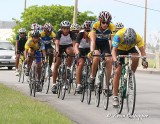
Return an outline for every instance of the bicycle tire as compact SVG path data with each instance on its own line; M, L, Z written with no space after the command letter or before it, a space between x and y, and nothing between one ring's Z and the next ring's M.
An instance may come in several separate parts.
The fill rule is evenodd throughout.
M109 83L108 80L109 82L108 77L107 70L105 67L104 71L104 75L102 77L102 82L103 80L102 84L104 85L108 84L106 87L107 90L102 90L102 93L103 97L102 95L103 101L103 107L106 111L108 109L109 101L109 96L110 98L109 93L109 89L110 91L109 87ZM104 83L104 81L105 81L105 82ZM103 88L103 87L102 86L102 88Z
M88 106L90 104L91 100L91 93L92 93L89 87L88 87L86 91L86 95Z
M76 89L76 85L75 81L76 77L75 72L76 71L75 64L76 64L75 59L71 67L71 75L70 82L69 82L71 85L71 89L73 89L74 96L76 94L75 89Z
M116 108L118 114L122 114L121 113L123 109L124 99L126 95L125 92L127 91L124 91L124 78L122 74L120 79L119 83L120 81L118 92L119 104L118 108Z
M126 95L127 107L127 111L129 115L133 115L134 113L135 108L136 96L136 84L135 75L133 71L131 71L128 76L127 90ZM133 100L133 103L130 103L130 101L132 102ZM131 94L133 96L130 97ZM130 86L131 85L133 86ZM131 93L132 92L134 93ZM131 97L131 100L130 99Z
M22 81L21 80L22 72L22 65L20 63L18 69L19 73L19 77L18 82Z
M66 90L67 87L68 89L67 82L67 67L65 67L67 66L63 67L62 72L62 77L61 82L62 86L61 91L61 99L64 100L67 88ZM63 88L64 87L66 88Z
M44 82L43 84L44 86L43 85L45 93L48 94L49 89L50 85L50 67L48 63L45 69L44 76Z

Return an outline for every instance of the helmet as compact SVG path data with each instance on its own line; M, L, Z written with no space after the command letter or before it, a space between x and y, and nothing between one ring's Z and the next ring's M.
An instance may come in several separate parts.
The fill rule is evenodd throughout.
M39 25L37 23L33 23L32 25L31 23L31 30L38 30L39 29Z
M53 30L53 26L49 23L46 23L43 27L44 30L51 32Z
M40 37L40 33L39 30L33 30L32 33L32 37Z
M110 22L112 20L112 16L111 15L108 11L103 11L99 13L99 20L102 21Z
M17 31L20 33L25 33L26 31L26 29L25 28L21 28Z
M91 27L91 23L93 22L88 20L83 23L83 28L86 29L90 29Z
M80 30L81 28L81 26L79 24L75 23L76 24L72 24L70 28L72 30Z
M66 21L62 21L60 25L62 26L60 27L70 27L71 25L71 23L70 22L65 20Z
M126 44L126 45L130 46L135 43L136 39L136 32L133 30L135 29L130 28L126 29L126 30L124 34L124 41Z
M125 27L124 26L123 23L119 22L118 22L115 24L116 28L120 29Z

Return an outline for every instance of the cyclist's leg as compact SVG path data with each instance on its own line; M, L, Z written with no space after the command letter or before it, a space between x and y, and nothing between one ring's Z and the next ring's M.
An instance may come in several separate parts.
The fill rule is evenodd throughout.
M47 44L46 51L48 54L49 52L49 64L50 68L51 68L53 61L53 55L54 49L51 45L50 43L48 46Z
M18 68L19 65L19 61L20 55L19 49L16 54L16 68L15 75L18 76L19 74L18 70L19 66Z
M105 57L106 62L107 76L108 81L105 83L109 82L111 76L112 68L112 57L111 56L109 57ZM109 44L105 43L107 44L103 44L101 47L101 52L104 53L106 54L104 55L111 55L111 52ZM107 83L106 85L108 85Z
M76 91L79 92L81 91L81 83L82 75L82 71L84 63L84 58L79 58L79 60L77 60L76 74L76 80L77 86ZM78 49L80 50L80 54L83 56L85 56L83 49Z
M31 67L33 59L33 57L35 53L35 51L33 49L29 48L28 53L29 56L31 56L27 58L27 67L26 76L30 75L29 74L29 71Z
M132 68L133 72L135 72L138 66L139 58L132 58ZM130 53L133 55L138 56L139 54L135 47L133 48L132 49L127 52Z
M67 60L67 66L70 67L71 67L73 57L72 57L74 54L73 46L70 44L71 45L67 45L66 50L65 50L67 54L72 55L68 57Z
M41 62L41 58L36 58L37 67L38 77L39 82L41 78L41 68L42 70ZM42 57L42 53L39 51L38 51L35 53L37 57Z

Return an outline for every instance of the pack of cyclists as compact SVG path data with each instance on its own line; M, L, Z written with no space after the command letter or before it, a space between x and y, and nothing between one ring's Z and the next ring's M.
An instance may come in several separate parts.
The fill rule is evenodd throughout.
M50 23L47 23L42 26L36 23L31 24L31 31L28 32L28 38L27 36L25 28L20 28L19 33L16 38L16 75L18 75L18 62L20 53L24 53L25 61L27 66L26 75L28 77L29 73L33 59L32 56L39 56L39 57L43 56L44 58L49 55L50 74L53 80L51 90L54 95L57 89L57 80L58 70L61 63L61 56L64 51L68 55L67 62L67 77L69 77L71 73L71 66L74 58L71 56L75 56L77 60L76 69L76 81L77 85L76 90L77 92L81 92L81 87L82 69L85 61L84 56L87 56L92 59L91 70L90 77L88 78L89 88L92 90L94 90L96 75L97 70L100 59L101 58L97 56L101 54L110 55L105 57L108 81L109 83L113 67L114 74L113 83L113 106L115 107L119 105L118 92L119 83L122 67L123 62L124 64L124 59L120 59L120 61L117 61L117 55L126 55L130 53L134 55L140 55L145 57L142 61L142 66L147 69L148 65L146 58L146 54L144 48L144 42L140 35L132 28L125 28L122 22L118 22L115 24L112 23L112 18L111 14L107 11L101 11L98 16L98 20L94 21L86 20L82 25L76 24L71 24L69 21L65 20L60 23L60 29L55 34L53 27ZM41 73L42 63L46 60L42 58L36 58L39 84L41 84ZM139 59L135 58L132 63L132 70L135 72L137 68ZM38 89L39 93L42 89L41 85L39 85ZM137 52L135 46L139 47L140 53ZM98 55L94 57L93 55ZM62 88L67 88L66 86Z

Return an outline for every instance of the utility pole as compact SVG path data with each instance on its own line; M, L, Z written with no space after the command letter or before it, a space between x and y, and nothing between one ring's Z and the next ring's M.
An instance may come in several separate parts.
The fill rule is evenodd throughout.
M78 0L75 0L74 11L73 20L73 24L76 23L78 10Z
M27 0L25 0L24 7L24 12L26 9L26 4Z
M144 47L146 50L146 29L147 17L147 0L145 0L145 11L144 24L144 41L145 45Z

